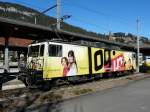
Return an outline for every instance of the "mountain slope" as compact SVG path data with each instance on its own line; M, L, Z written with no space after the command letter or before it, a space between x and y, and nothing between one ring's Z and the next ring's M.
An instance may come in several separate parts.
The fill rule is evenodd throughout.
M30 8L25 6L13 3L4 2L0 2L0 16L2 17L6 17L12 19L28 22L35 24L35 20L37 24L49 27L56 27L56 18L52 17L42 14L36 10ZM116 41L122 43L131 44L135 44L136 42L136 36L130 33L127 34L122 32L117 32L112 34L113 38L111 38L113 39L107 38L111 36L101 34L99 33L92 32L86 31L86 30L79 27L74 26L66 23L64 22L62 22L61 25L61 29L71 32L82 34L90 36L97 37L105 39L109 39L111 41ZM141 42L142 40L143 44L150 44L150 40L146 37L141 37Z
M28 7L17 4L5 2L0 2L0 16L2 17L6 17L12 19L24 21L32 23L35 23L36 20L36 24L43 25L48 27L53 25L56 24L56 19L52 17L42 14L39 12L33 9L29 8ZM100 37L104 37L104 35L95 33L93 32L89 32L81 28L67 24L68 23L62 23L61 26L62 29L65 30L72 32L83 34L91 36Z

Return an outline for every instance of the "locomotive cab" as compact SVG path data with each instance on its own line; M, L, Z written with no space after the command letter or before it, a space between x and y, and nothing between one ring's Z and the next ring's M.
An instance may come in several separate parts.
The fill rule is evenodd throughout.
M44 57L46 57L46 43L39 43L37 44L32 44L28 46L28 50L27 63L27 69L28 73L27 74L29 78L27 80L29 81L26 81L28 84L31 80L32 78L32 82L34 82L42 79L43 77L43 72L45 61ZM30 81L28 80L30 79Z
M50 81L54 72L55 76L56 75L55 77L60 77L61 73L60 72L62 68L59 66L58 66L60 62L62 55L62 45L60 44L55 43L51 42L42 42L40 43L32 44L28 46L28 50L27 63L27 77L26 82L29 83L35 83L43 81Z

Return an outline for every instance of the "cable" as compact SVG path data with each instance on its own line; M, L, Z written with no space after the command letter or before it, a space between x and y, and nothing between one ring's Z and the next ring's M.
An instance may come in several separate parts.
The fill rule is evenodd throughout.
M115 17L111 14L106 14L106 13L95 10L91 9L79 4L75 3L70 3L70 0L69 3L65 3L65 5L69 4L72 4L71 7L77 7L85 10L89 12L96 13L94 14L101 15L106 17L110 16L109 17L111 16L112 17ZM130 25L132 24L128 22L130 20L125 19L121 17L116 16L118 17L114 16L121 21L126 23ZM69 6L71 5L67 5ZM66 2L66 1L65 0L65 2Z
M100 12L95 10L97 10L89 9L90 8L84 7L85 6L77 5L77 4L72 4L71 2L70 4L72 4L71 7L73 6L77 8L77 7L85 10L89 12L91 12L97 14L97 15L102 15L102 16L108 17L108 14L105 14L106 13ZM134 24L132 24L126 21L125 19L122 19L121 17L117 17L118 20L120 20L121 23L122 23L122 25L121 26L125 26L125 25L134 26ZM63 3L63 6L70 6L70 5L68 5L66 3L65 4ZM112 15L111 16L109 15L109 17L113 17ZM103 27L103 29L106 29ZM85 22L85 20L83 22ZM125 24L123 25L123 24ZM76 6L75 6L76 5ZM116 16L115 16L116 17ZM119 19L120 18L120 19ZM110 20L110 19L109 19ZM118 22L118 21L117 21ZM110 23L110 22L109 22ZM91 24L91 23L90 23ZM95 26L95 25L94 25ZM102 27L101 27L102 28ZM110 30L110 29L109 29ZM133 31L132 32L133 32Z
M12 0L15 1L18 3L19 1L19 4L23 4L28 6L32 6L29 8L33 8L34 7L42 11L45 10L44 8L31 4L28 3L23 1L17 0Z
M89 25L93 27L103 29L104 33L108 33L109 30L110 32L110 29L102 26L100 26L96 24L90 23L87 21L77 18L73 18L70 20L77 22L79 22L83 24ZM93 32L102 34L102 32L98 31L97 32L90 30ZM74 26L76 27L83 28L79 26L78 26ZM122 32L126 32L124 31L119 31ZM133 32L130 33L135 34ZM86 30L86 28L83 29ZM113 32L113 31L112 30L112 32Z
M13 0L16 2L12 2L16 4L21 4L27 7L28 9L28 7L32 9L40 12L43 13L47 12L51 9L55 8L57 6L55 5L47 9L42 8L32 4L30 4L26 2L18 0ZM3 0L3 1L7 2L4 0ZM34 8L33 9L33 7L34 7Z
M65 3L64 5L64 0L61 4L61 6L64 6L62 7L67 6L69 5L67 4L72 4L71 7L73 6L76 7L80 8L85 10L96 14L105 16L106 17L111 16L102 12L91 9L79 4L75 3L70 3L70 0L69 3ZM101 26L99 26L95 24L87 22L87 21L75 18L71 18L74 19L76 21L81 22L82 20L82 23L85 23L91 26L98 27L102 29L104 29L108 31L108 29ZM46 10L40 7L38 7L32 4L30 4L26 2L18 0L13 0L16 1L17 1L21 3L29 6L33 6L43 11L44 10ZM129 23L130 22L124 21L125 22ZM122 20L123 22L123 19L119 19ZM111 17L113 17L112 14ZM117 18L119 18L118 16Z
M91 26L94 26L95 28L99 27L101 29L109 31L108 30L108 29L104 27L91 23L85 20L80 19L76 17L71 19L73 19L73 20L87 24Z
M50 7L47 9L41 12L42 13L44 14L45 13L58 6L56 5L52 5L54 6Z

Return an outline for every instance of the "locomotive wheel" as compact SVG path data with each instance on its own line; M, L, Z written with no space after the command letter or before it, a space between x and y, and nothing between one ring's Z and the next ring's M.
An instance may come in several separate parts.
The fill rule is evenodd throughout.
M46 82L42 82L41 85L40 87L39 85L39 89L43 90L44 91L49 91L51 88L51 81L44 81Z
M2 83L0 83L0 90L2 90Z
M31 76L27 76L25 79L25 84L28 88L29 87L33 85L33 80Z

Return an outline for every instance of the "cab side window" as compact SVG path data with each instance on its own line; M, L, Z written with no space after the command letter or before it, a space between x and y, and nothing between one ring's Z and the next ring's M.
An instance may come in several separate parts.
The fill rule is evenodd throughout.
M50 44L49 47L49 56L54 57L62 57L62 47L63 46L59 45Z
M135 59L136 58L136 54L132 54L132 58Z
M37 46L31 46L29 47L28 56L31 57L29 56L34 57L38 57L39 51L39 45L35 45Z
M40 56L44 56L44 45L41 45L40 50Z

